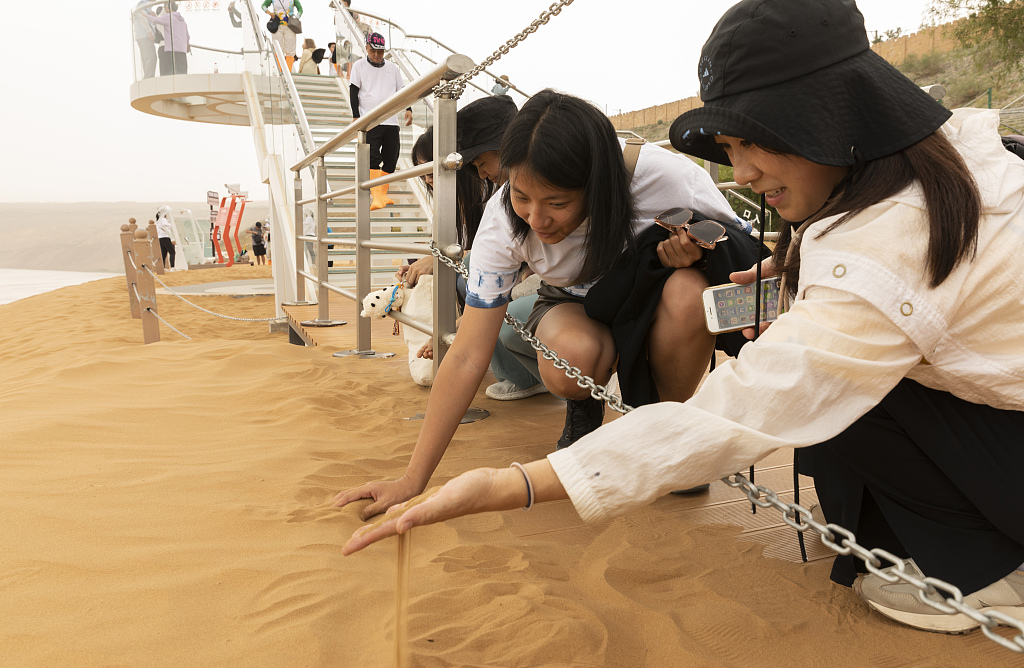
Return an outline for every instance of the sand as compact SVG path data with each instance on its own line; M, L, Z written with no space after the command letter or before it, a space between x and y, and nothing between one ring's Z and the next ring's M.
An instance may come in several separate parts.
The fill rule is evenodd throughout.
M395 540L389 540L343 559L339 548L360 523L355 509L333 509L326 503L339 489L402 472L420 423L401 419L423 410L428 392L408 380L402 342L386 337L387 322L375 328L375 347L399 352L392 360L335 359L329 347L295 347L265 325L214 319L170 297L159 298L161 315L194 339L187 343L165 330L162 343L143 346L140 323L130 318L123 277L61 289L0 307L0 509L0 663L6 666L301 666L382 667L394 665ZM599 527L584 527L568 503L466 518L412 532L409 592L409 652L413 666L844 666L1021 665L1021 659L975 633L965 638L906 630L869 611L851 591L828 582L829 560L800 564L764 556L762 544L737 538L740 526L702 523L674 497ZM468 468L542 458L558 436L564 406L547 394L508 404L488 400L481 390L474 405L491 410L491 418L461 427L434 480L439 483ZM242 318L273 315L272 298L204 297L203 307ZM168 274L171 285L268 276L268 268L235 267ZM736 493L715 482L710 499L736 499Z

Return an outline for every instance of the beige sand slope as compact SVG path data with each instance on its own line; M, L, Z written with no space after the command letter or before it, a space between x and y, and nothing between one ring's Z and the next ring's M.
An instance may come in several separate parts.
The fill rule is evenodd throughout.
M3 666L391 666L395 544L392 540L345 559L338 548L360 523L353 509L334 510L325 503L341 488L402 471L419 424L400 419L422 410L428 393L406 379L404 358L372 361L332 359L330 349L293 347L265 326L213 319L169 297L160 297L161 313L195 340L186 342L165 331L165 342L143 347L140 324L129 317L122 277L38 295L0 308L0 660ZM568 504L463 519L413 532L410 635L415 666L727 666L752 665L847 666L1020 665L1020 659L980 636L948 637L905 630L867 611L850 592L827 582L828 561L802 565L764 557L759 544L735 539L739 528L701 524L672 497L601 527L583 528ZM469 467L544 457L559 432L563 406L548 395L503 405L479 393L476 405L492 411L492 418L462 427L436 479L443 480ZM272 315L271 299L212 297L202 302L207 308L245 318ZM238 267L167 275L172 284L267 276L267 270ZM379 334L377 348L403 347ZM712 495L735 495L716 482Z

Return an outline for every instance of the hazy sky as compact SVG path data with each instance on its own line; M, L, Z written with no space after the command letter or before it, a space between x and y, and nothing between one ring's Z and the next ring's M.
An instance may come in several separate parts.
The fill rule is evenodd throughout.
M0 201L204 200L207 189L223 190L223 183L240 183L257 199L266 199L265 187L259 183L251 130L160 118L135 111L129 104L134 44L129 19L131 0L51 0L24 4L32 28L11 27L0 41L0 60L5 63L0 118L4 132L0 174ZM696 62L703 42L729 2L662 0L577 0L493 67L529 92L549 86L590 99L610 112L635 110L696 94ZM553 0L355 0L352 6L388 16L411 34L428 34L479 62L540 14ZM908 33L920 26L927 0L860 0L869 33L899 27ZM219 22L186 13L194 43L238 50L241 31L232 30L225 14ZM333 26L327 0L304 0L303 28L321 47L333 39Z

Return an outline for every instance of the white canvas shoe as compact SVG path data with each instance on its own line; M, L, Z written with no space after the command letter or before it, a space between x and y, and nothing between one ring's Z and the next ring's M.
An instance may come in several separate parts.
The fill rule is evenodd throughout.
M549 392L542 382L528 388L522 389L510 382L506 380L488 386L485 392L486 396L492 399L506 401L516 400L526 398L537 394Z

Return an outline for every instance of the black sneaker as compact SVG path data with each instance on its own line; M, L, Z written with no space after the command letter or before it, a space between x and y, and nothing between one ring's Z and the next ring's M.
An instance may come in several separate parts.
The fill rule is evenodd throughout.
M589 397L582 400L566 400L567 413L563 432L556 445L558 450L568 447L579 439L600 427L603 423L604 411L604 402Z

